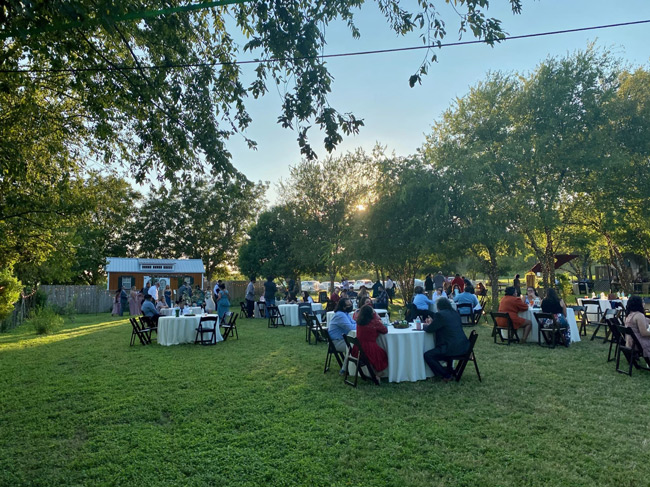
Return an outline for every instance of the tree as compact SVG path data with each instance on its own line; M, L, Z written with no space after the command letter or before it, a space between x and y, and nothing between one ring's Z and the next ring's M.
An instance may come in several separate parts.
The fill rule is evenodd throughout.
M513 101L520 87L516 78L495 72L485 81L472 88L467 95L457 100L454 107L445 112L441 121L435 124L433 133L428 136L422 152L425 159L441 177L443 190L441 194L449 206L449 225L453 227L454 239L448 243L448 254L460 255L469 254L476 258L492 283L492 303L495 310L498 305L498 281L502 271L501 258L515 252L516 244L520 240L511 223L517 219L516 208L512 207L509 191L496 191L494 189L512 184L509 178L513 161L510 154L509 139L512 127Z
M356 214L370 203L374 197L376 154L368 155L360 149L337 158L329 157L321 162L305 160L291 169L291 176L287 181L279 183L280 189L285 201L300 209L301 224L295 235L306 245L294 245L294 249L300 260L309 261L316 257L319 263L311 268L322 268L330 278L330 287L342 268L352 261L353 221Z
M78 122L65 138L71 144L81 140L89 156L102 161L130 164L138 182L158 167L165 179L174 179L180 171L196 172L205 162L217 174L234 172L226 145L227 138L244 132L252 120L245 108L246 96L261 97L267 92L267 83L289 83L278 122L297 131L301 151L309 158L315 157L307 136L311 124L325 132L324 144L329 152L341 141L340 133L353 134L363 125L361 120L332 108L327 97L332 88L332 78L320 53L326 42L325 33L328 24L338 19L346 21L354 38L361 35L354 22L355 11L363 1L319 2L300 0L287 2L231 1L209 8L186 5L176 0L148 2L146 12L143 4L122 0L75 0L63 3L41 2L5 2L0 12L2 22L0 68L4 70L0 91L17 100L25 89L43 96L44 105L32 104L32 110L41 113L66 102L70 110L57 116L60 125L72 119ZM420 0L413 11L405 10L397 0L376 0L392 29L400 35L419 30L426 43L440 43L447 30L432 1ZM461 19L460 33L469 30L492 45L503 37L500 21L484 16L487 0L461 0L455 3ZM238 59L242 50L272 61L258 63L256 78L248 87L243 85ZM413 86L428 69L426 61L409 80ZM507 0L515 14L521 10L520 0ZM242 48L235 41L240 35L247 39ZM11 129L30 134L20 123Z
M151 194L150 199L144 206L135 224L139 237L135 252L140 255L165 258L178 258L182 257L203 259L208 279L214 279L218 272L227 272L226 266L236 263L237 251L245 237L245 232L254 220L256 214L264 203L263 196L267 186L262 183L255 184L242 177L236 176L231 178L218 178L212 181L194 180L173 185L168 188L162 186Z
M359 239L366 241L367 260L379 268L387 270L399 285L405 304L412 301L414 290L414 280L424 266L435 262L435 253L440 251L439 242L445 238L446 216L447 206L440 196L442 188L438 184L439 180L434 172L417 158L389 159L379 162L379 177L377 182L379 197L367 210L365 230Z

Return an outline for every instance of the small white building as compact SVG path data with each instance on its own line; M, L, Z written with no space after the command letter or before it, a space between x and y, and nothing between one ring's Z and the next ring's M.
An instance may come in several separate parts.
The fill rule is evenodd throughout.
M106 269L107 273L107 290L117 290L120 286L129 289L134 286L137 290L143 288L148 281L151 285L159 281L163 290L168 284L172 290L178 289L183 282L192 286L199 285L202 289L205 272L205 267L201 259L152 259L130 258L108 257Z

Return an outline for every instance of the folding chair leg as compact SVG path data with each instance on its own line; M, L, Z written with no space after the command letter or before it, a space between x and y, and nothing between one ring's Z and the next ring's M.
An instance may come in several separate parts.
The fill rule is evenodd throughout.
M475 366L476 372L480 383L481 381L482 383L481 377L477 363L475 357L473 357L473 361Z

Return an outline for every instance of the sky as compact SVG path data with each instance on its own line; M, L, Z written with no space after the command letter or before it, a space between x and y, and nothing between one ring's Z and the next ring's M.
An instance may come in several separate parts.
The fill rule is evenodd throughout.
M343 113L352 112L366 123L357 136L346 136L333 155L340 155L360 147L369 152L378 142L400 157L413 154L422 144L431 127L452 104L491 71L528 73L549 56L556 57L584 49L594 41L598 47L608 48L615 56L631 66L648 65L650 24L630 26L504 42L493 47L477 45L444 48L437 51L439 61L431 66L421 85L410 88L407 81L421 64L426 51L402 52L330 59L326 65L335 79L329 99L331 105ZM492 0L487 15L501 20L504 31L511 36L650 19L650 0L523 0L522 14L513 16L507 0ZM228 143L234 166L253 181L267 181L271 183L267 198L271 204L282 201L276 186L277 181L290 177L290 167L300 162L301 157L295 133L277 124L282 98L273 85L268 94L260 100L249 99L247 106L253 120L246 135L259 143L256 151L249 149L242 138L235 136ZM417 34L401 38L392 31L371 0L359 10L355 21L362 34L359 40L354 40L344 24L327 26L325 54L415 46L423 44ZM443 42L458 41L458 16L441 0L440 12L447 25L447 35ZM312 128L309 138L320 160L328 155L322 144L322 134ZM243 65L244 79L252 79L253 65ZM473 35L465 33L462 40L474 40ZM243 53L239 59L247 59Z

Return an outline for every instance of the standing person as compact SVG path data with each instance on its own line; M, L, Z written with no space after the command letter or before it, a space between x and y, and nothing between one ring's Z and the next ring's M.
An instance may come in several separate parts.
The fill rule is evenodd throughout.
M219 288L220 284L222 284L222 280L220 278L215 285L213 289L213 298L215 302L215 304L218 300Z
M439 271L433 279L433 283L434 289L443 288L446 283L445 277L443 276L442 271Z
M256 280L253 276L247 285L245 297L247 314L247 318L252 318L254 314L255 296L255 291L254 287Z
M111 313L112 316L116 316L120 315L120 300L121 288L119 288L114 295L113 306Z
M515 329L524 328L522 343L526 342L532 329L532 324L530 320L518 316L519 312L528 310L528 305L515 295L515 291L514 287L510 286L505 288L505 295L501 300L498 311L508 313ZM497 318L499 327L507 328L507 322L501 318Z
M434 285L431 272L426 276L425 281L425 290L427 297L431 298L433 290L434 290Z
M159 283L155 283L155 285L151 286L148 291L148 293L153 299L154 303L158 301L158 297Z
M168 308L172 307L171 306L171 297L172 293L171 290L170 285L166 285L164 292L164 298Z
M395 294L395 284L392 280L390 276L387 276L386 287L385 285L386 289L391 305L393 303L393 299Z
M149 292L150 286L151 286L150 281L147 281L145 285L141 291L143 295L143 300L145 295L146 296L147 296Z
M424 353L424 359L427 364L435 375L442 377L444 382L448 382L452 377L451 371L447 368L443 367L440 361L450 357L464 354L468 351L470 344L463 330L460 316L452 307L450 303L447 299L440 299L437 303L438 311L433 316L426 319L427 326L424 327L424 331L428 333L435 333L435 348Z
M349 280L348 282L347 278L343 278L341 284L341 288L346 291L349 291Z
M139 300L138 293L135 286L132 286L129 295L129 312L131 316L136 316L140 314L138 308Z
M379 289L380 287L383 288L381 281L378 279L377 280L373 285L371 289L372 289L372 298L377 298L379 295Z
M277 290L277 285L273 281L275 276L269 275L266 282L264 284L264 292L265 304L266 316L269 317L268 306L275 306L275 297Z
M514 279L513 282L513 286L515 289L515 294L518 298L519 297L521 296L521 289L520 274L516 274Z
M379 286L378 293L379 293L376 299L375 304L375 309L388 309L388 295L383 286Z
M126 291L123 287L120 287L120 316L122 316L124 312L128 309L129 309L128 304L128 295Z
M219 287L220 290L219 295L219 299L217 303L217 314L223 322L225 320L224 316L230 309L229 293L224 283L222 282Z
M454 286L458 286L459 292L461 293L464 291L465 283L464 279L457 273L451 283L452 288L452 292L453 292Z

